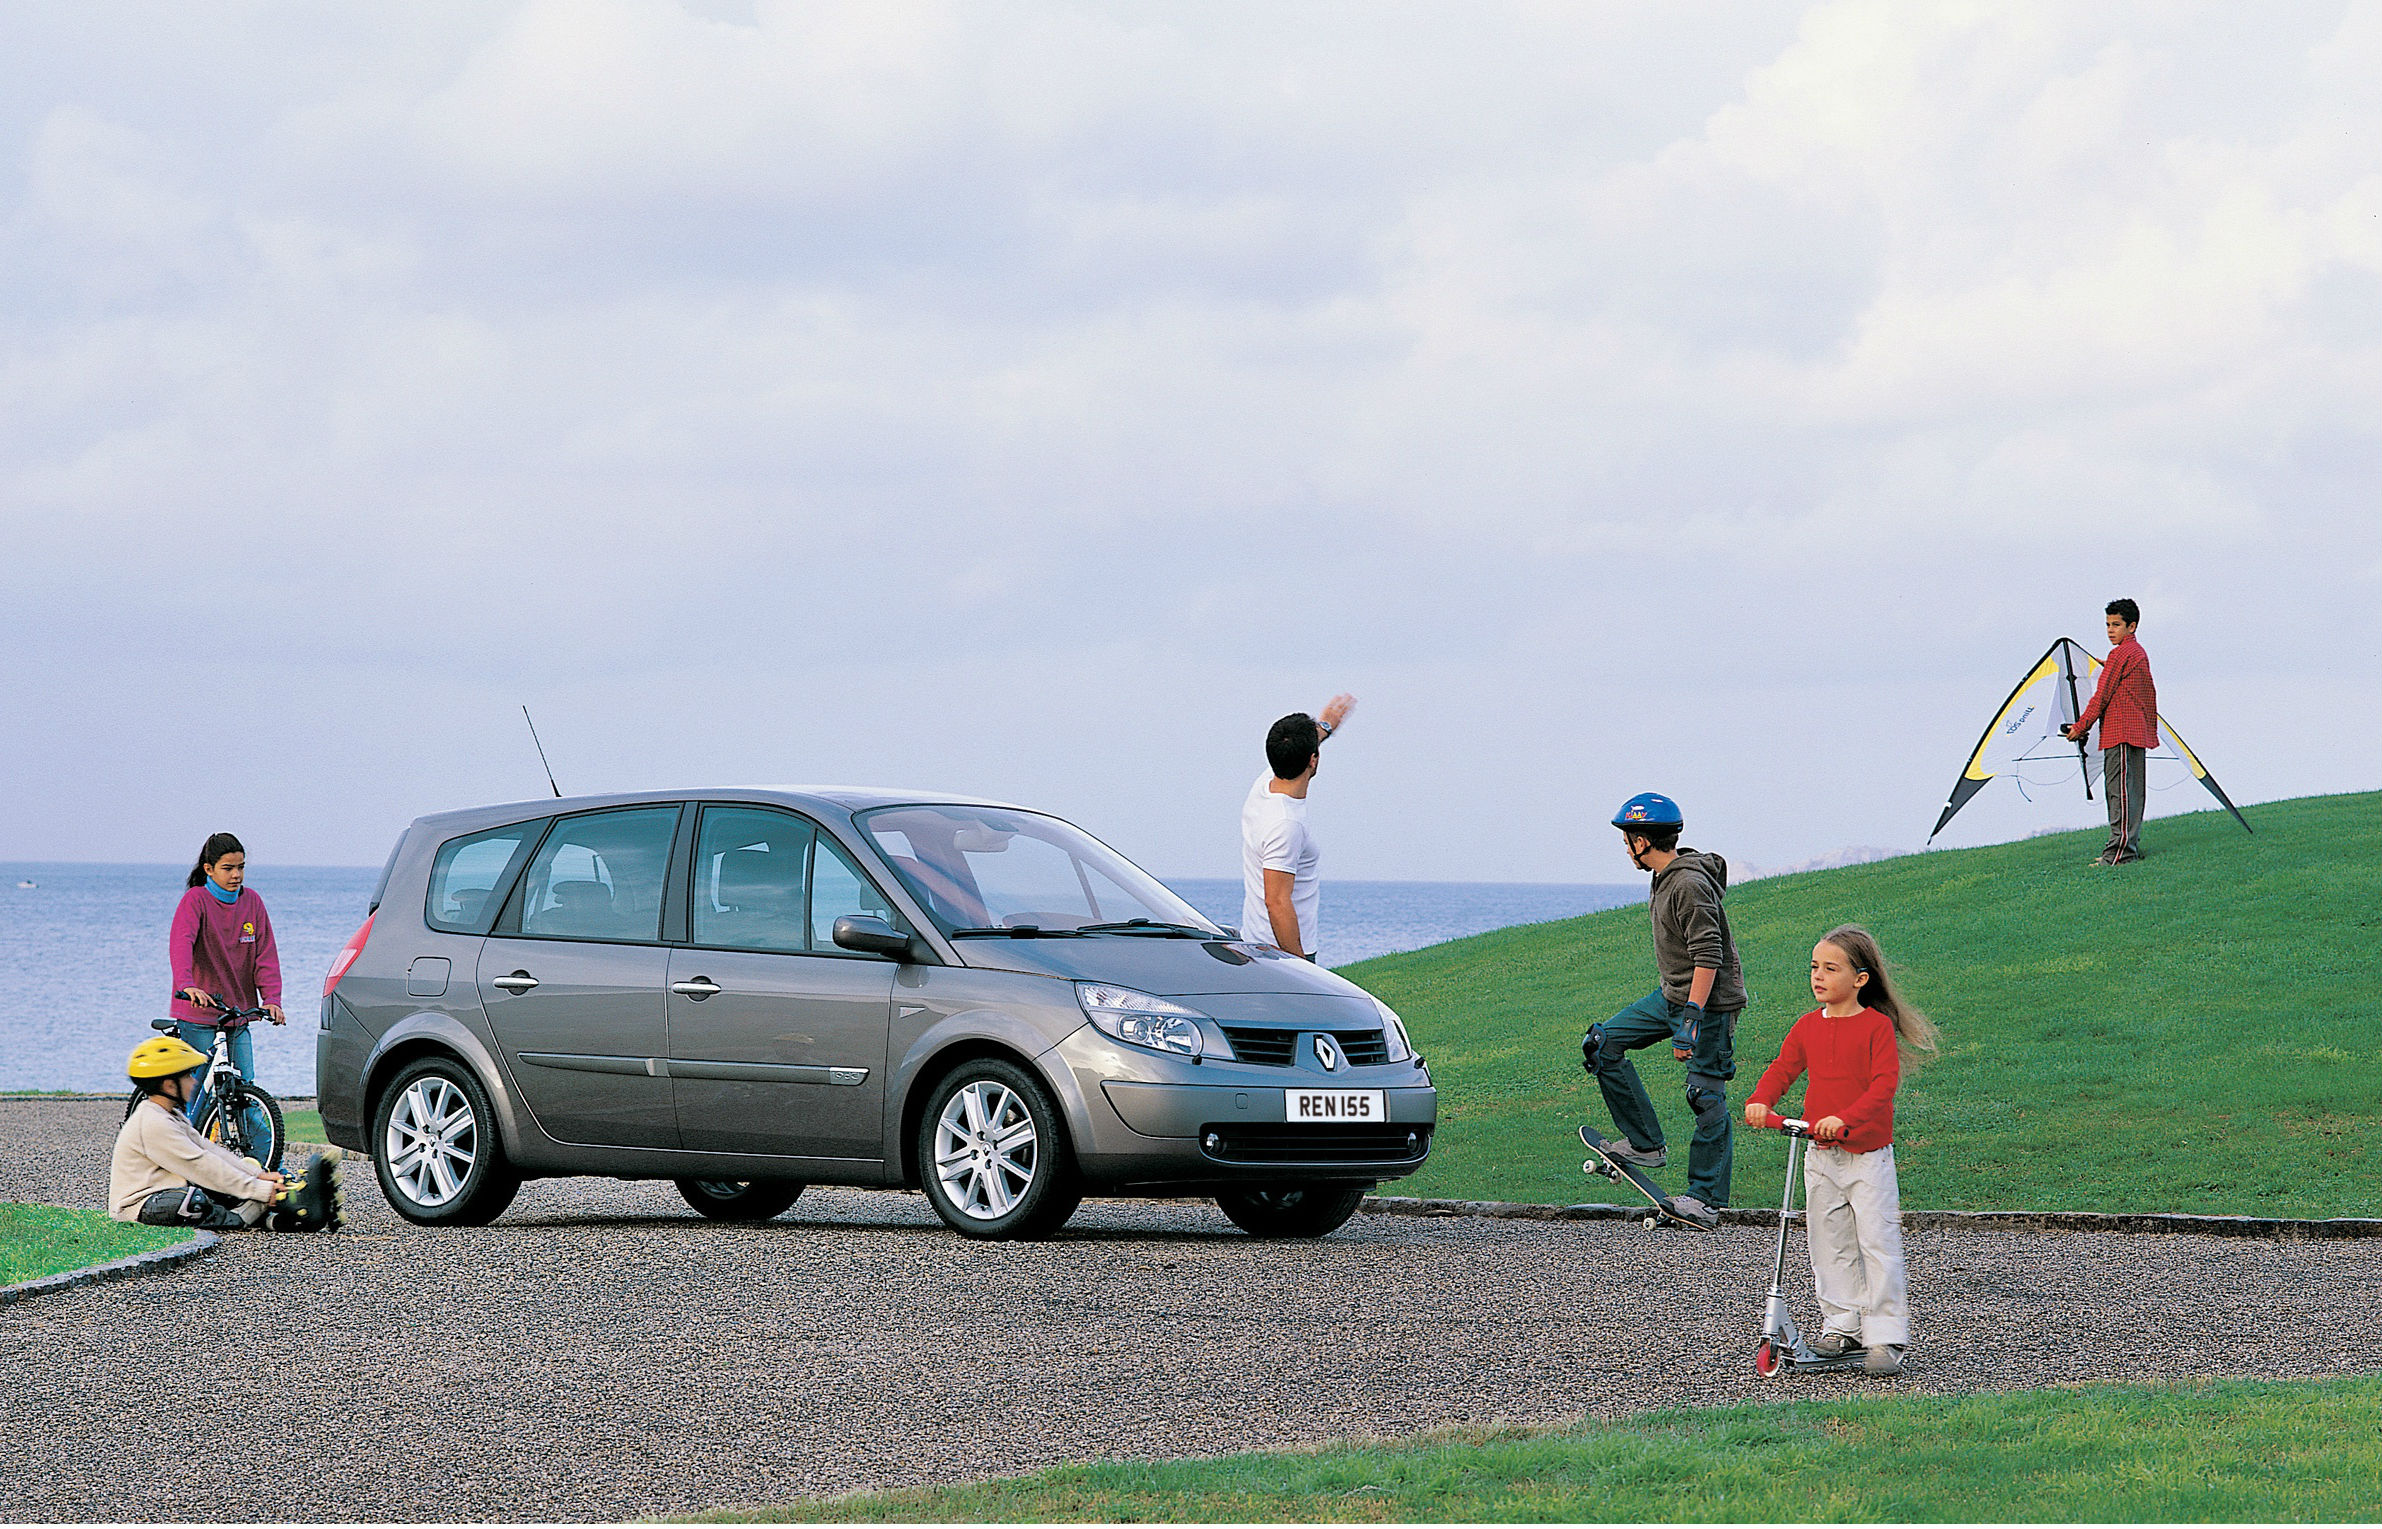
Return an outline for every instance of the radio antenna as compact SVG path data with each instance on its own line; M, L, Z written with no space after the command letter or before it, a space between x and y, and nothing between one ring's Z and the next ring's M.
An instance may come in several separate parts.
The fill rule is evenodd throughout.
M523 704L522 709L543 767L548 777L550 786L555 797L561 798L559 787L555 782L551 768L535 729L534 723L527 707Z

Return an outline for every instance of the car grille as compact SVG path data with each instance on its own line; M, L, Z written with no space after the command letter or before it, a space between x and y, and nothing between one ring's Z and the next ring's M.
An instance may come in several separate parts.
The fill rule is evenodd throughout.
M1294 1030L1226 1025L1222 1028L1237 1060L1257 1065L1292 1066L1299 1032ZM1383 1030L1329 1031L1351 1066L1383 1065L1389 1060L1388 1047Z
M1354 1066L1369 1066L1386 1064L1390 1057L1385 1034L1382 1030L1334 1031L1333 1036L1340 1046L1348 1063Z
M1201 1127L1202 1150L1211 1158L1227 1162L1261 1164L1402 1164L1418 1160L1427 1153L1432 1127L1424 1124L1330 1125L1311 1126L1233 1123L1212 1123Z

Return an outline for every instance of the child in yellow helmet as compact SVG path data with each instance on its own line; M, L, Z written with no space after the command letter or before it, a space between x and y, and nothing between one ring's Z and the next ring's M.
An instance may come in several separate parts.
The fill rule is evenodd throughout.
M271 1213L277 1229L332 1230L339 1222L333 1162L316 1157L293 1179L265 1170L196 1132L185 1114L208 1060L181 1038L161 1035L134 1048L126 1072L143 1097L127 1116L113 1147L108 1204L109 1216L120 1221L222 1230L254 1227Z

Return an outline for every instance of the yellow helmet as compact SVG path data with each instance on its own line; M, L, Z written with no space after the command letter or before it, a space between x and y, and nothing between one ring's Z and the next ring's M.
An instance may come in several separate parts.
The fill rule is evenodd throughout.
M128 1076L136 1081L166 1078L206 1066L207 1058L179 1037L161 1036L143 1042L132 1051L127 1066Z

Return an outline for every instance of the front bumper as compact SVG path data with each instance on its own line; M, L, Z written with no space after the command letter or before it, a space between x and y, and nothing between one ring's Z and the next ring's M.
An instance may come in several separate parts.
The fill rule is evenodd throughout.
M1408 1063L1347 1069L1328 1074L1302 1069L1211 1063L1196 1067L1162 1058L1121 1060L1115 1047L1093 1043L1068 1058L1090 1125L1076 1143L1078 1164L1088 1180L1110 1189L1199 1193L1236 1185L1274 1181L1374 1183L1411 1174L1427 1161L1436 1124L1436 1093L1424 1068ZM1291 1089L1380 1089L1384 1119L1362 1123L1302 1123L1287 1118L1284 1098Z

